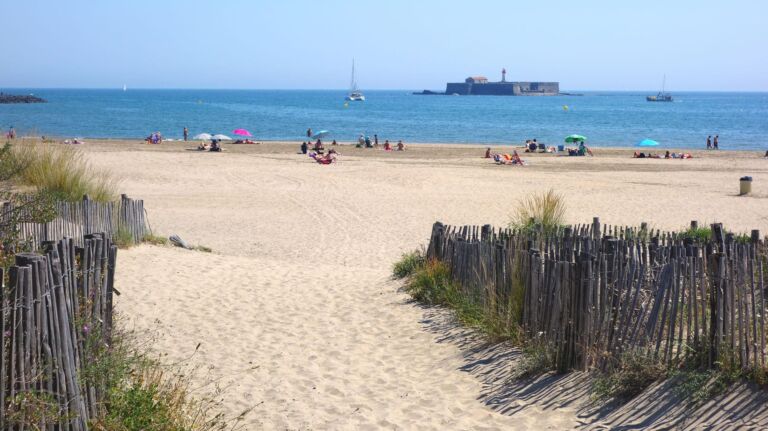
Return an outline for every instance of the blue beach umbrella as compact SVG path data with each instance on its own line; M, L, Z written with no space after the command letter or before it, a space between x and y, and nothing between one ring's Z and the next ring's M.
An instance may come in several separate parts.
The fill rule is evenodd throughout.
M326 130L322 130L317 132L310 137L313 139L317 139L322 138L330 134L330 132Z
M637 145L637 146L646 147L659 146L659 144L657 141L649 139L642 139Z

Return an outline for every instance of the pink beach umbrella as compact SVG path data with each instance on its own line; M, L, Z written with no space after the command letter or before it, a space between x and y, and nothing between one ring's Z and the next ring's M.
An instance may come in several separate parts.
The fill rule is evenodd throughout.
M244 129L237 129L233 131L233 134L241 136L251 137L252 135L248 130Z

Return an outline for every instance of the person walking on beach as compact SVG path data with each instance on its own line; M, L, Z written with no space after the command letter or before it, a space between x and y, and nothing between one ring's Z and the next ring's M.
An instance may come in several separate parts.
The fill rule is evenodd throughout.
M720 149L719 148L719 135L717 135L714 137L713 144L713 148L716 150Z
M188 129L189 128L185 127L183 129L183 137L184 141L187 141L188 139Z
M706 147L708 150L713 148L712 147L711 135L707 137L706 143Z

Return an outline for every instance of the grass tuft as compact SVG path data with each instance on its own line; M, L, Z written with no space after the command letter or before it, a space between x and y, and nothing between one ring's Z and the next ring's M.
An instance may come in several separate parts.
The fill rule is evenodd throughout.
M408 253L403 253L402 258L393 265L393 276L398 279L406 278L414 273L418 269L424 265L425 261L425 256L423 250L415 250Z
M88 163L80 150L70 146L46 144L34 144L30 143L22 146L13 146L10 153L15 163L21 167L16 178L21 184L34 187L39 191L48 193L61 200L68 201L78 201L85 195L98 202L107 202L115 200L117 196L116 189L118 181L108 172L95 169Z
M546 234L550 234L555 232L563 225L565 216L566 208L565 201L562 195L556 193L552 188L545 192L535 192L521 199L510 224L510 227L522 229L532 229L537 228L542 230Z
M148 233L143 237L142 242L147 243L153 245L162 246L167 246L170 242L168 238L150 233Z
M612 398L628 399L637 396L652 384L667 377L668 371L664 366L654 359L639 353L624 353L618 369L599 374L594 380L592 388L594 396L599 399Z
M112 240L117 247L121 249L126 249L131 247L135 244L133 236L129 230L123 227L119 227L117 231L113 236Z

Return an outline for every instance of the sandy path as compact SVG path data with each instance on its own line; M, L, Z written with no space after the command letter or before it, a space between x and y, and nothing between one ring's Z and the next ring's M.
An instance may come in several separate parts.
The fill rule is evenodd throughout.
M731 159L728 164L696 159L683 170L648 169L650 161L590 159L573 160L551 159L525 169L489 166L485 160L435 158L390 160L348 157L336 166L321 167L295 155L205 154L187 152L103 151L88 149L95 165L108 167L124 177L123 191L145 199L153 229L163 234L177 233L189 242L213 247L214 255L146 245L121 253L118 266L119 308L139 328L158 328L162 334L156 347L175 359L186 358L202 343L192 362L212 367L210 375L229 387L227 406L233 414L254 406L246 429L568 429L577 424L570 409L546 410L533 406L511 416L491 410L478 400L481 381L459 369L466 364L461 351L451 343L435 343L440 335L424 330L422 309L412 306L389 278L390 265L402 252L425 243L432 222L504 224L521 193L553 187L566 195L571 221L587 221L599 214L605 223L638 223L645 220L660 228L678 228L691 219L713 221L713 214L733 229L768 228L768 200L758 186L753 198L734 197L734 171L750 170L757 182L768 179L765 167L751 160Z

